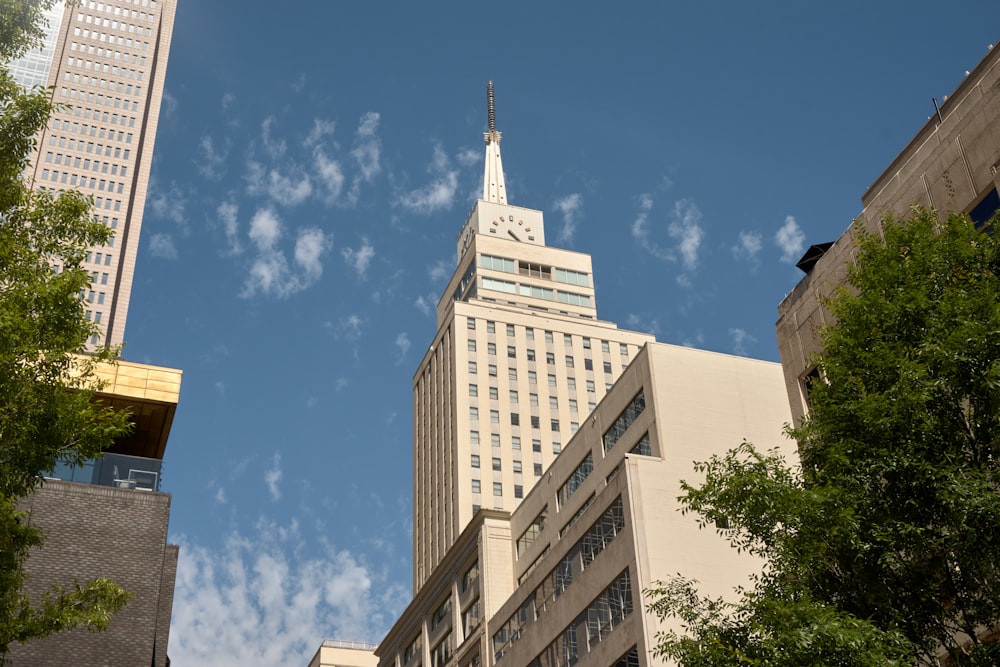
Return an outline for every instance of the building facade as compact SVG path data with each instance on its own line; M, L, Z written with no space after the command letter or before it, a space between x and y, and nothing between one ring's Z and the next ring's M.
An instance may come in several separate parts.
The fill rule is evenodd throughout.
M92 248L84 265L91 274L93 284L87 296L86 315L98 324L101 334L90 341L90 346L122 344L144 211L177 0L86 0L67 7L60 3L47 12L48 28L42 47L9 64L12 74L24 85L50 87L55 104L61 105L41 134L27 175L31 188L75 189L94 197L94 216L117 233L107 246Z
M35 604L53 586L71 587L74 581L108 577L135 596L111 621L109 628L100 634L78 629L22 644L11 644L7 658L14 667L133 665L168 666L167 651L178 547L167 543L170 495L160 492L162 462L179 395L182 371L121 361L115 364L98 366L98 377L107 383L97 397L114 408L130 410L136 427L131 434L117 442L103 457L76 468L61 467L51 473L37 490L19 503L29 522L42 530L46 541L27 558L25 591Z
M762 568L761 561L731 549L722 530L699 528L696 518L680 514L681 481L697 481L694 463L729 450L746 438L763 447L777 446L789 457L795 448L781 433L789 416L779 364L650 342L638 354L514 511L480 510L445 555L377 649L379 667L511 666L558 667L563 665L641 667L665 664L653 655L657 633L667 627L647 611L643 591L658 581L680 573L698 580L703 594L724 597Z
M495 127L491 84L488 95L490 125L487 134L483 198L477 201L457 238L457 267L437 307L437 332L414 376L414 589L419 589L480 508L511 512L520 503L643 345L654 338L647 334L622 330L598 319L590 255L545 246L543 212L508 204L499 147L500 134Z
M822 349L819 330L832 321L821 302L845 281L857 248L856 235L860 229L877 234L884 216L905 217L913 206L934 208L943 216L950 212L968 213L973 220L980 223L990 219L1000 206L1000 49L991 48L987 55L966 77L903 150L862 196L863 211L836 242L813 247L800 264L807 274L779 305L776 329L779 352L785 376L786 389L794 420L800 419L808 410L808 385L817 377L816 356Z

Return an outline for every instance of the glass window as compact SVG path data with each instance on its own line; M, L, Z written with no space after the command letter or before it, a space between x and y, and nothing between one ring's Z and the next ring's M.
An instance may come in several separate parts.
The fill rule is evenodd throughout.
M491 423L499 424L499 412L495 410L491 410L490 413L490 419Z
M610 346L608 341L604 340L601 341L601 346L602 352L609 353L610 351Z
M467 320L467 329L471 330L475 330L476 328L476 323L475 319L469 318Z
M500 446L500 438L499 434L491 434L491 446L497 448L501 447Z
M510 358L516 358L516 347L514 346L508 346L507 349L507 356Z
M493 400L498 400L498 388L496 387L490 387L489 390L489 398Z
M519 413L511 413L510 419L512 427L513 426L518 426L519 424Z
M473 352L477 351L476 350L476 341L472 339L471 338L468 342L468 351Z
M512 464L514 473L522 473L522 462L519 460L514 460Z
M574 368L574 359L572 356L568 355L565 358L565 364L567 368Z
M607 452L614 447L627 430L632 423L641 415L645 408L644 393L640 391L626 407L607 431L603 434L603 441L604 451Z
M521 444L520 437L516 436L512 436L511 441L513 451L514 450L521 450Z
M603 362L603 369L605 374L611 374L612 372L612 367L610 362Z
M549 403L550 409L554 410L558 410L558 398L554 396L553 396L549 398Z
M588 453L584 459L574 471L567 480L559 489L557 495L560 507L564 506L571 496L577 491L593 470L593 460L592 453Z
M529 384L536 384L537 382L537 376L535 371L530 371L529 369L528 374L528 378Z
M550 352L546 352L546 360L547 364L554 364L555 362L555 358L554 353Z
M493 496L502 496L503 492L502 491L502 483L498 482L493 482Z
M477 445L479 444L480 440L478 431L470 431L470 444Z
M537 463L533 464L533 470L534 476L539 477L542 475L542 464L540 463Z
M487 321L487 332L490 333L495 333L495 322L493 321Z
M517 390L509 390L509 399L512 404L517 404L518 402L518 394Z
M489 376L494 377L498 376L497 375L497 366L491 363L488 367L488 372Z
M550 331L545 331L545 340L548 344L553 342L553 333Z
M584 360L584 366L585 370L590 371L594 370L593 369L593 363L592 359L586 358Z
M492 470L497 471L501 471L501 459L498 457L492 457Z
M549 374L548 377L548 386L551 387L555 387L556 385L556 376L553 374Z
M558 419L551 419L550 422L550 427L552 432L559 432L560 428L560 424Z
M541 452L541 441L538 439L533 439L532 442L532 451L535 452Z
M586 388L587 392L592 393L594 393L596 389L594 381L590 380L586 380Z
M496 355L496 347L495 343L488 343L487 350L489 355Z
M472 397L477 397L478 395L478 386L475 384L470 384L469 387L469 396Z
M477 454L473 454L471 457L471 468L480 468L480 456Z
M532 328L526 328L525 332L527 340L532 341L534 340L534 329Z
M510 324L506 324L506 333L508 337L513 337L515 334L515 329L514 325Z
M469 413L470 420L477 421L479 415L477 407L471 405Z
M567 386L569 390L574 391L576 390L576 385L575 378L571 377L567 377Z
M468 364L468 372L471 374L476 374L477 372L477 363L471 360Z
M472 493L477 494L481 493L481 484L479 479L471 479L471 485Z
M509 368L511 369L508 369L508 376L509 380L517 380L517 370L513 368Z

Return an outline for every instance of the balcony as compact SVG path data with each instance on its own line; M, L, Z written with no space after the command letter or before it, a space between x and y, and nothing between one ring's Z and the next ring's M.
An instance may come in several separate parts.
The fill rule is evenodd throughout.
M162 461L157 459L119 454L107 453L102 458L87 461L83 465L74 467L60 462L52 472L45 474L45 478L96 485L147 492L159 492Z

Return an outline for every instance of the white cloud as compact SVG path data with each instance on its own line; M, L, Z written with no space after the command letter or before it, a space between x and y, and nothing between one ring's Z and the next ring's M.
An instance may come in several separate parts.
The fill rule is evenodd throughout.
M222 227L227 240L228 248L230 254L240 254L243 249L239 239L238 212L238 206L233 202L222 202L217 209L217 215Z
M375 254L374 248L366 237L362 237L361 245L357 250L347 247L343 248L341 252L346 262L355 272L359 279L364 280L370 263Z
M444 279L449 275L451 267L447 260L439 259L427 270L431 281L436 283Z
M378 586L385 579L353 553L323 543L317 556L303 556L309 553L296 520L283 526L261 519L250 536L235 531L226 537L218 550L190 542L184 535L172 537L181 545L176 578L169 651L174 664L209 665L216 667L268 667L281 664L306 665L324 637L343 637L377 642L406 603L407 593L400 584Z
M749 334L746 330L739 328L730 328L729 333L733 354L740 356L747 356L747 346L755 344L757 341L755 337Z
M217 503L222 504L227 503L227 498L223 487L218 487L216 490L215 499Z
M326 234L317 228L303 228L298 231L293 255L294 266L290 265L283 251L277 245L284 232L281 220L271 209L261 209L256 212L251 221L249 235L256 246L258 253L251 265L241 296L247 298L259 293L280 298L285 298L312 285L322 274L322 257L332 246L332 236Z
M457 153L457 160L461 166L469 167L480 163L484 160L483 151L470 148L464 148Z
M757 263L757 257L763 246L763 238L760 233L742 231L739 233L738 242L731 249L734 257L738 259L746 259L756 265Z
M220 180L225 174L224 165L228 157L228 145L225 149L216 147L214 141L210 135L204 135L199 142L199 151L202 161L196 164L197 170L202 176L211 180Z
M425 316L430 316L434 311L434 303L433 296L426 297L421 294L414 302L414 304L421 313Z
M661 326L656 318L650 319L646 319L642 316L637 314L632 313L627 315L626 322L627 326L632 330L648 333L655 336L661 334Z
M177 99L168 90L164 89L162 96L162 112L161 116L164 118L171 118L176 112L179 105Z
M424 186L405 193L398 198L398 203L407 209L418 213L427 214L440 210L449 210L454 202L458 184L458 171L450 168L450 164L446 153L440 146L435 146L431 163L428 168L433 177L432 181Z
M399 361L402 361L405 357L411 346L411 342L407 333L401 332L396 336L395 344L399 352Z
M272 137L272 128L277 120L272 116L268 116L263 121L261 127L261 135L262 143L267 153L273 158L279 158L283 156L287 150L287 146L284 140L277 140Z
M368 112L361 117L356 133L355 145L351 152L359 171L352 183L349 199L352 204L357 202L360 192L361 183L370 183L381 170L381 142L377 135L377 130L380 118L380 114L376 112Z
M339 198L343 189L345 178L342 167L338 161L328 158L324 151L317 147L313 154L315 173L318 181L325 191L327 203L332 203Z
M273 501L278 501L281 497L281 493L279 485L283 477L283 472L281 468L281 457L279 452L275 452L272 463L272 467L265 472L264 480Z
M177 250L172 237L168 234L162 233L153 233L150 238L150 251L153 256L165 259L176 259L178 255Z
M362 318L355 313L339 319L336 329L336 335L349 341L356 341L361 338L363 322Z
M291 88L294 93L299 93L304 89L306 85L307 77L304 72L300 72L297 76L294 82L291 84Z
M276 169L272 169L268 174L267 193L274 201L286 206L293 206L303 203L312 193L312 185L308 174L292 166L292 176L285 176Z
M237 97L231 93L225 93L221 98L221 106L223 111L228 111L235 102Z
M582 196L578 193L573 193L556 201L554 205L555 209L561 212L563 216L563 225L557 238L559 242L568 244L572 242L576 227L576 219L582 208Z
M335 121L328 121L318 118L314 118L313 126L303 143L304 147L311 148L327 137L333 135L335 128Z
M776 244L782 251L781 261L789 263L794 263L800 258L803 252L805 236L798 224L792 215L786 216L785 222L775 235L774 240Z
M172 183L167 191L155 186L149 198L149 204L154 215L159 218L171 221L186 232L187 228L187 221L186 210L187 198L183 191L176 183Z
M668 233L670 237L677 241L677 248L680 253L682 264L689 271L693 271L697 267L699 249L704 236L704 230L701 225L701 213L692 200L683 199L675 202L673 221L668 225Z

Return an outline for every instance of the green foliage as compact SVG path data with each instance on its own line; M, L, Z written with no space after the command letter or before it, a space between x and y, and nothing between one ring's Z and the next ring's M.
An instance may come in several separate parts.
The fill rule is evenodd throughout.
M90 246L108 242L112 231L92 219L90 199L76 192L31 191L21 179L38 132L47 122L52 108L45 90L24 92L5 69L0 68L0 665L11 641L24 641L81 625L97 631L106 627L112 613L122 607L130 596L111 581L101 579L48 592L34 608L22 591L25 563L31 549L41 545L42 537L16 505L16 499L28 494L41 483L43 472L54 469L57 460L78 463L97 456L130 428L129 416L96 403L94 364L113 361L117 350L104 349L93 355L82 355L89 338L97 333L97 326L85 318L81 296L90 286L90 276L81 265ZM38 17L51 1L0 0L0 61L19 55L39 38Z
M1000 491L998 484L1000 436L1000 237L976 230L965 217L953 215L941 222L935 213L918 209L908 221L886 221L880 234L859 233L860 251L848 283L825 304L838 322L822 331L825 351L818 360L824 381L812 386L812 409L800 428L789 430L800 444L801 472L795 472L774 453L761 454L748 444L698 465L706 480L699 487L685 486L682 501L705 525L726 516L732 528L726 535L734 547L769 558L767 568L731 606L700 599L691 583L679 578L652 592L660 598L653 606L661 615L679 617L687 634L665 633L659 651L686 664L892 664L893 660L929 659L945 649L954 665L994 665L1000 663L1000 646L980 643L983 629L1000 625ZM813 660L792 658L803 635L823 645Z

